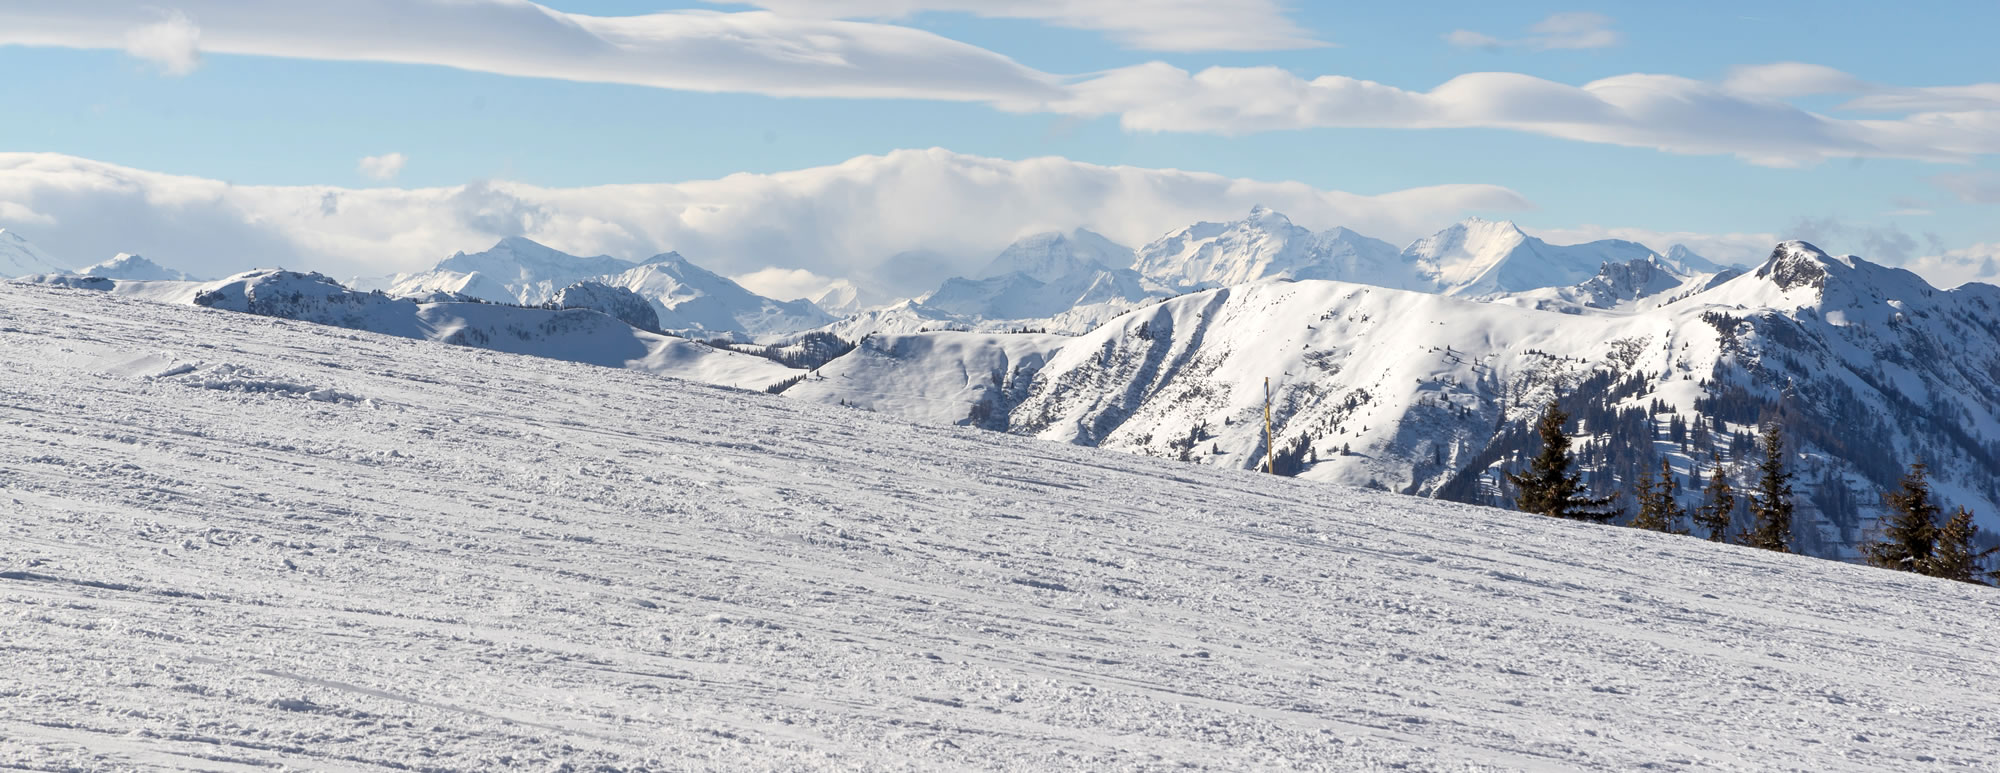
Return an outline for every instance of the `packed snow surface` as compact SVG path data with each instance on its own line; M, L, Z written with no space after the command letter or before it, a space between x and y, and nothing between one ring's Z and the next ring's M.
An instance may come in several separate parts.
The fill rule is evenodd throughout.
M957 428L918 426L860 412L648 375L87 291L0 284L0 720L0 768L245 770L734 769L1514 769L1937 770L1990 768L2000 738L2000 591L1842 564Z

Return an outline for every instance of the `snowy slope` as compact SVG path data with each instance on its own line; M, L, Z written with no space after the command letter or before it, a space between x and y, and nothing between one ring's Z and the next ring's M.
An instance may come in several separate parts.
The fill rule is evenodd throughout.
M45 769L631 770L692 769L1950 770L1987 767L2000 731L2000 595L1991 590L1815 560L958 429L937 429L614 370L70 291L0 284L0 571L8 670L0 701L0 765Z
M1852 558L1881 513L1880 497L1910 461L1928 459L1946 499L1974 508L1987 530L2000 530L2000 288L1981 285L1940 292L1912 274L1788 242L1761 269L1643 308L1575 315L1338 282L1266 282L1188 295L1125 315L1052 351L1036 340L1034 367L998 370L967 363L1028 361L1014 354L967 352L886 336L820 369L821 377L785 392L796 399L869 405L919 421L970 424L1053 440L1237 468L1261 467L1267 456L1261 417L1266 376L1273 383L1278 454L1301 476L1483 502L1507 501L1498 475L1531 447L1524 425L1561 388L1600 454L1585 460L1597 485L1623 490L1644 467L1668 457L1683 481L1718 454L1747 486L1747 435L1772 416L1782 416L1798 442L1799 548L1822 556ZM920 409L893 397L931 395ZM941 381L969 385L938 392Z
M17 233L0 228L0 279L7 279L36 274L66 273L68 269L54 258Z
M164 267L142 256L128 253L120 253L111 259L77 270L78 274L119 280L170 281L188 281L194 278L181 271Z

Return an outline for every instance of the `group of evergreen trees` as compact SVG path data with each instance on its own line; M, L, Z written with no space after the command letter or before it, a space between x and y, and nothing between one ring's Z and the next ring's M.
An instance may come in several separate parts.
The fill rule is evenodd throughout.
M1973 523L1971 512L1962 506L1940 525L1942 510L1931 495L1926 464L1919 462L1901 479L1899 489L1884 496L1891 512L1884 523L1882 540L1864 547L1865 557L1870 564L1885 568L1968 582L1978 582L1982 574L1980 562L2000 549L1992 548L1981 551L1974 548L1974 537L1978 529ZM2000 569L1984 575L2000 582Z
M1884 496L1890 512L1880 540L1863 548L1870 565L1973 583L1988 579L2000 585L2000 569L1984 571L1980 563L2000 549L1978 550L1974 545L1978 529L1969 510L1962 506L1947 520L1930 494L1926 466L1919 462L1903 477L1900 490ZM1519 491L1515 504L1520 511L1574 520L1607 523L1624 516L1623 509L1613 505L1617 495L1591 496L1584 485L1570 450L1572 439L1564 428L1570 417L1552 400L1538 421L1541 449L1524 471L1505 475ZM1685 520L1715 542L1726 541L1738 498L1718 458L1712 467L1701 505L1689 511L1677 497L1679 488L1669 463L1662 458L1657 478L1650 472L1641 475L1633 493L1639 507L1628 526L1675 534L1690 534L1679 525ZM1755 519L1751 527L1736 536L1739 544L1780 552L1792 552L1793 488L1785 460L1785 440L1778 422L1769 422L1757 443L1763 453L1756 490L1748 494L1749 509Z

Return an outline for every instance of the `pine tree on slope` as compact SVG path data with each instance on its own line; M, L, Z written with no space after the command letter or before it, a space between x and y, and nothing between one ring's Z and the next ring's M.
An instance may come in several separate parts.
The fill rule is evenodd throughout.
M1539 420L1538 429L1542 442L1542 451L1530 461L1529 469L1523 473L1507 473L1508 479L1521 490L1515 505L1521 511L1568 519L1601 522L1609 521L1619 514L1618 510L1608 507L1613 497L1586 497L1579 473L1572 471L1573 459L1569 452L1571 440L1563 427L1569 417L1552 399Z
M1675 525L1685 514L1676 497L1678 488L1668 460L1661 459L1659 476L1655 478L1649 473L1643 474L1637 486L1636 497L1639 503L1638 513L1630 525L1635 528L1678 534L1687 533L1676 529Z
M1864 546L1864 556L1871 565L1900 571L1923 572L1931 560L1939 538L1939 517L1942 511L1933 498L1927 480L1927 466L1919 461L1901 478L1899 490L1885 494L1883 498L1890 512L1883 520L1883 535L1880 541Z
M1919 563L1918 571L1931 576L1971 583L1981 583L1980 563L2000 549L1994 547L1980 552L1974 546L1974 540L1979 528L1973 523L1971 511L1961 506L1944 526L1938 529L1934 552L1927 559Z
M1708 540L1715 542L1725 541L1735 506L1735 496L1718 455L1712 468L1710 482L1704 491L1704 504L1693 512L1694 523L1709 531Z
M1759 442L1765 453L1765 459L1759 466L1761 474L1757 493L1751 495L1751 509L1756 518L1756 523L1752 530L1742 536L1742 544L1780 552L1790 552L1791 525L1794 507L1791 475L1784 465L1784 441L1779 424L1772 421Z

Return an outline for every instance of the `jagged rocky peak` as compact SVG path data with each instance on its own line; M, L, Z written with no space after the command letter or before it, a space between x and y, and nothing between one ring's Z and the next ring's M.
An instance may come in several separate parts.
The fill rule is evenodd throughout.
M641 330L657 332L661 329L658 315L645 297L631 290L587 279L565 287L556 294L553 304L561 309L590 309L609 315Z
M1826 253L1810 243L1800 240L1792 240L1778 244L1765 263L1756 270L1756 277L1770 281L1783 291L1803 286L1810 286L1816 289L1824 289L1828 273L1827 263L1833 259Z

